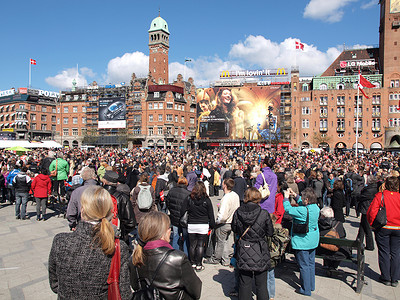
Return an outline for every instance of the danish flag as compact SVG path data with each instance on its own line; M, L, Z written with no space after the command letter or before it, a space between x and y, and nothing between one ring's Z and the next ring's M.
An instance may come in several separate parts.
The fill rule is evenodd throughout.
M360 70L359 72L359 82L358 87L362 94L368 99L370 98L364 93L363 88L373 88L376 86L370 82L365 78L361 75Z
M296 50L297 49L299 49L304 51L304 44L298 41L295 41Z
M36 65L36 60L32 59L30 59L30 64L32 65Z

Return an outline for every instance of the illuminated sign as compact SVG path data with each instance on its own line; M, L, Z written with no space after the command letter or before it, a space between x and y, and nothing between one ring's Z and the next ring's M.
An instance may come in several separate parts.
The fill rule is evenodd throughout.
M276 75L286 75L286 72L284 68L279 68L276 73Z
M15 94L15 90L13 89L8 89L10 90L0 91L0 97L13 95Z
M367 66L375 66L375 59L366 59L364 60L354 60L344 61L340 61L340 68L344 69L345 68L353 68Z
M277 69L271 69L251 70L230 71L226 70L222 71L219 78L243 77L249 77L270 76L275 76L286 75L286 71L285 68L279 68Z
M286 85L291 83L288 81L281 82L265 81L258 81L257 84L259 86L275 85Z

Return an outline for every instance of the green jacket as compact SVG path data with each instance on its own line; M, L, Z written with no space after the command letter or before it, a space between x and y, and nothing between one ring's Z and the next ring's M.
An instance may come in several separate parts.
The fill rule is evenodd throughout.
M56 160L57 162L57 176L55 177L51 177L52 180L66 180L68 179L69 169L69 165L67 161L61 158L57 158L50 163L49 170L50 172L56 169Z
M101 165L98 169L97 172L97 174L101 180L104 176L106 171L105 167Z

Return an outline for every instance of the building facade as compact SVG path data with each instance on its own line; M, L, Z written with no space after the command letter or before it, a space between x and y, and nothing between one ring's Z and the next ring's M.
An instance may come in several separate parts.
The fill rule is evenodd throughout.
M168 82L168 75L169 31L167 22L159 16L152 21L149 30L149 72L147 78L139 78L133 73L129 84L123 84L100 86L95 82L88 87L76 88L70 91L63 91L61 95L61 121L59 129L59 142L65 146L72 146L84 144L90 145L177 148L192 147L195 134L195 119L196 115L195 88L192 77L184 81L182 75L178 75L175 81L171 83Z
M291 75L292 121L291 143L294 149L317 147L329 149L354 149L358 139L358 148L371 150L400 148L400 112L399 108L400 92L399 82L400 78L400 22L400 9L398 1L381 0L380 4L381 8L379 33L381 38L379 48L357 49L344 50L339 56L321 76L310 78L301 78L297 69L292 70ZM358 72L377 87L363 89L367 97L358 91Z

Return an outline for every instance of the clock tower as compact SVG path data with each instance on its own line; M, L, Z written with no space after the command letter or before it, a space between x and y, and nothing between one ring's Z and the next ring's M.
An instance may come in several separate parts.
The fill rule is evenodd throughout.
M383 83L384 87L398 87L398 85L400 74L399 70L400 60L400 0L380 0L381 11L380 12L379 42L380 60L380 65L381 73L384 74Z
M154 79L157 84L168 84L168 62L169 40L169 35L170 35L167 22L159 16L151 22L149 32L149 72Z

